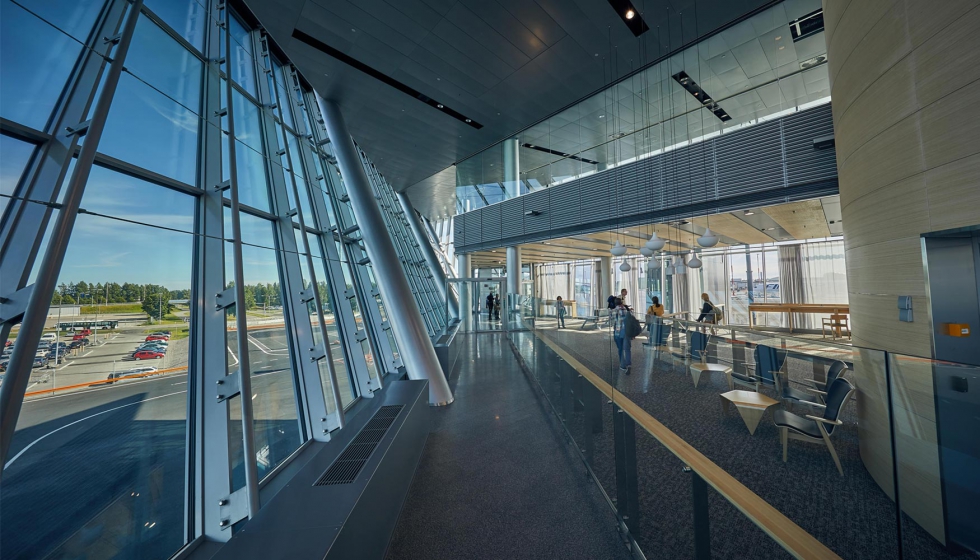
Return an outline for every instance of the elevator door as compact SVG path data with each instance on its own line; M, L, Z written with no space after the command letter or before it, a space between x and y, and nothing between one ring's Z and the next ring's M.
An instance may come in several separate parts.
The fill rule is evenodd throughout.
M980 450L980 362L980 289L978 269L980 262L980 236L970 233L956 237L929 237L925 238L935 355L934 376L943 488L949 540L965 548L980 552L980 519L976 514L976 504L980 503ZM969 325L970 336L950 336L946 328L948 324Z

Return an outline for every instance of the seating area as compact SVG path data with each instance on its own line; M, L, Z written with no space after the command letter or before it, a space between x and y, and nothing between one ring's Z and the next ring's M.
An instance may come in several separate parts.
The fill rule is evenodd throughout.
M825 351L794 352L766 344L763 334L755 341L733 341L721 335L724 330L681 329L667 321L652 324L648 341L642 337L634 341L632 374L618 375L616 351L607 333L595 331L554 330L548 318L537 319L536 334L549 339L608 381L618 392L611 399L628 398L842 557L888 558L897 556L893 534L896 527L894 505L862 463L854 383L850 378L853 365ZM663 450L654 439L637 436L636 454L639 480L657 480L657 490L647 490L640 484L640 501L651 506L641 510L636 534L643 550L666 545L675 512L656 507L657 502L689 493L689 489L671 488L671 484L683 484L664 463ZM916 557L941 558L951 557L930 534L903 514L904 550L917 552ZM729 542L721 546L713 537L712 551L736 556L740 547L758 547L758 538L737 529L724 532ZM616 480L601 463L595 467L600 480ZM731 372L713 376L705 366L727 368ZM827 481L837 479L835 492L825 492Z

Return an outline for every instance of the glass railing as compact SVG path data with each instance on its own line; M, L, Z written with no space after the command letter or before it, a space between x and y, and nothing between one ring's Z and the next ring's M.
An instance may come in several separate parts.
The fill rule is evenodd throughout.
M645 553L675 557L775 557L908 558L977 557L980 507L980 395L980 367L865 349L833 340L723 325L707 325L674 317L639 322L643 333L621 346L632 350L628 371L614 335L617 320L602 312L598 320L567 316L561 329L552 305L532 299L524 302L509 334L516 353L558 418L634 544Z

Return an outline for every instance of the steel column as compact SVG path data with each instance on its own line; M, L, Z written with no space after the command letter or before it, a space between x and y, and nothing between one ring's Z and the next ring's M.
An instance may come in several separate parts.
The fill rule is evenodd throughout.
M410 379L428 379L429 385L430 405L442 406L453 402L453 397L430 339L417 304L414 298L390 237L384 233L386 228L369 181L361 164L357 149L348 131L342 114L336 105L325 101L317 94L317 100L342 174L347 186L352 209L359 224L367 253L377 272L378 287L387 306L389 315L398 320L392 322L392 328Z
M454 293L448 289L448 278L432 245L424 230L419 217L404 192L395 194L402 207L409 225L419 244L419 248L428 266L440 295L447 303L450 315L454 319L459 320L460 316L459 303Z
M694 523L694 532L695 556L696 560L711 560L708 491L706 482L695 472L689 467L684 467L685 471L690 473L692 478L692 492Z
M520 184L519 180L520 168L520 153L519 155L520 144L518 138L511 138L501 142L503 153L503 182L505 193L505 199L509 199L514 198L520 195Z
M519 246L506 247L506 265L507 287L507 294L520 295L521 275L521 250Z
M25 305L18 341L8 363L9 374L0 388L0 465L4 464L14 433L33 365L35 351L42 335L47 314L82 199L109 111L142 6L142 0L135 0L126 19L112 62L109 67L81 149L57 220L53 226L49 243L37 274L37 280ZM10 332L7 325L4 335Z

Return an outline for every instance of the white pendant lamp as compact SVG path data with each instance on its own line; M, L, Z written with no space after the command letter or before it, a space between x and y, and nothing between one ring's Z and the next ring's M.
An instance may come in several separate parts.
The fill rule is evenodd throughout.
M719 238L711 232L710 227L708 227L703 235L696 240L698 244L703 247L713 247L719 242Z
M674 263L674 270L675 274L682 275L686 273L686 267L683 260L683 257L677 256Z
M647 269L654 272L660 269L661 265L659 260L655 258L650 258L647 263Z
M624 261L619 267L620 271L626 272L630 271L632 267L628 261Z
M702 267L702 262L692 248L690 255L691 256L687 263L687 267L697 269Z
M646 246L642 246L639 250L641 254L645 257L650 257L654 254L653 250Z
M626 254L627 248L624 246L617 240L614 246L610 249L611 254L618 257Z
M655 231L650 239L646 242L645 246L653 251L657 251L661 250L665 246L666 240L660 239Z
M665 274L669 276L673 274L673 268L671 259L668 257L666 257L663 262L664 267L665 271Z

